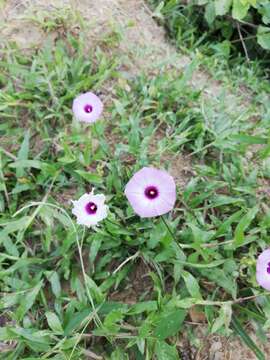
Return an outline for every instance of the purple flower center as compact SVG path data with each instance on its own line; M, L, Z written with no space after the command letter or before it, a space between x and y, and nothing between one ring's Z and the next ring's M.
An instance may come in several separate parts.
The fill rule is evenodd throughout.
M89 104L86 104L84 107L84 111L87 113L91 113L93 111L93 107Z
M157 188L154 186L149 186L145 189L144 193L147 198L151 200L152 200L158 197L159 193Z
M95 214L97 211L97 206L94 202L90 202L86 204L85 209L88 214L91 215Z
M267 266L267 270L266 268L268 274L270 274L270 262L268 262Z

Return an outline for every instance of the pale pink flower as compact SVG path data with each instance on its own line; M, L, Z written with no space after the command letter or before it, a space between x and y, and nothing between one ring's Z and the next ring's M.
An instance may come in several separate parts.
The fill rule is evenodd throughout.
M103 110L103 104L99 98L95 94L91 92L81 94L74 99L72 109L75 117L78 121L83 122L92 123L96 121L101 115Z
M257 260L256 269L256 278L259 285L265 289L270 291L270 249L265 249L259 256Z
M169 175L166 171L161 170L150 167L144 167L133 175L127 184L125 190L125 194L134 210L140 217L145 218L159 216L165 214L173 209L176 199L176 186L173 177Z

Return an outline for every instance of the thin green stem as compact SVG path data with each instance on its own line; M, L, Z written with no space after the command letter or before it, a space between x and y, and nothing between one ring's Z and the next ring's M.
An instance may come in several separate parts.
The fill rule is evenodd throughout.
M161 215L161 218L165 226L170 234L172 238L176 244L181 250L182 252L182 248L186 247L185 246L184 244L180 244L177 240L177 239L174 234L164 217L165 216Z
M176 239L174 234L167 223L163 215L161 215L161 218L165 226L172 237L176 242Z
M101 326L102 324L95 307L94 302L89 290L87 282L87 276L85 270L84 261L83 263L82 248L80 242L78 233L75 225L73 221L69 215L66 210L54 204L43 202L33 202L25 206L16 212L13 216L14 217L16 216L26 209L32 207L37 206L39 210L41 206L47 206L58 209L60 211L67 217L74 231L78 250L80 259L81 267L82 272L85 286L87 295L88 298L93 310L93 316L95 323L97 326ZM34 213L35 213L36 216L36 210Z

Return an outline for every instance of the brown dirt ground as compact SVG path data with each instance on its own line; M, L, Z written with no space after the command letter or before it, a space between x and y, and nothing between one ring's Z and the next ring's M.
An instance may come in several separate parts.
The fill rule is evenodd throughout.
M42 47L48 37L53 40L66 31L62 23L48 31L45 24L48 17L62 15L63 23L67 23L69 30L76 32L83 30L87 39L86 46L90 47L96 44L106 45L103 38L118 35L121 39L116 49L105 49L109 52L117 50L117 54L121 59L121 71L130 78L142 72L152 75L157 74L160 70L162 65L162 71L170 71L170 69L181 72L190 62L189 58L180 54L166 41L163 29L156 24L152 17L152 13L142 0L5 0L0 0L0 44L10 41L16 42L19 47L27 51ZM206 326L199 323L193 327L200 345L199 349L189 345L185 337L179 343L183 359L188 360L194 359L199 360L255 360L256 358L246 346L242 344L238 338L233 337L227 338L215 335L206 335ZM220 83L214 80L205 72L198 70L193 75L191 82L194 87L202 90L206 98L216 96L225 90ZM179 186L183 187L192 175L192 167L190 161L183 154L178 154L173 160L171 167L172 174L176 177ZM113 293L112 298L131 303L135 301L140 291L136 284L140 283L139 279L148 275L135 272L134 285L125 294ZM248 93L242 104L237 104L232 94L228 93L227 98L229 107L242 106L248 101ZM270 347L259 344L260 348L265 352L266 359L270 359ZM80 27L79 22L80 16L86 20L86 27ZM108 96L113 90L113 84L108 84L107 89ZM253 331L249 332L256 342L258 342ZM168 160L165 154L162 160L165 164ZM127 295L127 299L123 298Z

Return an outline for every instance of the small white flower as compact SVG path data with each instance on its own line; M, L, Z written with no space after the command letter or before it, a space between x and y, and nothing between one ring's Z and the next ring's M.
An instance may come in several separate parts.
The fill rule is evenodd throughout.
M104 204L105 200L105 196L102 194L98 194L94 195L92 190L92 193L87 193L83 195L76 201L72 201L74 206L72 212L77 218L77 223L89 227L97 225L99 222L107 217L108 210L108 206Z

